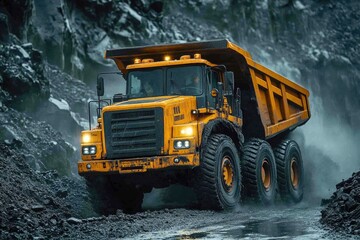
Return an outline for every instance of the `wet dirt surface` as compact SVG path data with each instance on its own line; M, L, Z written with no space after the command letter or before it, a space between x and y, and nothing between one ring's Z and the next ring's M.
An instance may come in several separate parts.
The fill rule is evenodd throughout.
M124 239L356 239L356 236L338 232L331 231L319 223L321 207L311 206L305 203L295 206L278 206L270 209L244 206L233 212L218 212L211 216L206 215L199 213L197 220L190 218L189 222L193 221L193 226L182 227L178 226L170 229L134 235Z

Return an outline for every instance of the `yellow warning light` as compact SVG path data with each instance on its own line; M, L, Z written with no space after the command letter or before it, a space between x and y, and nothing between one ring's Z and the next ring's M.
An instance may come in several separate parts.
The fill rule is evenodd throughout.
M170 61L171 60L170 56L165 56L164 59L166 61Z
M154 62L154 59L149 59L151 58L147 59L143 59L142 62L143 63L149 63Z
M184 55L180 57L180 60L184 60L192 58L189 56L191 55Z
M195 55L194 53L194 58L197 59L201 59L201 54L197 53Z
M136 64L141 63L141 59L139 58L135 58L134 63Z

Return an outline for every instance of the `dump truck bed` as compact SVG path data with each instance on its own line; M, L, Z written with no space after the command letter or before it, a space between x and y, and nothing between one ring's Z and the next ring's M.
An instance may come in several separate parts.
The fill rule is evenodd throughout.
M258 137L268 139L273 137L280 133L288 130L292 130L296 127L303 124L310 118L309 103L308 101L309 93L306 89L297 84L254 61L248 52L227 40L215 40L202 42L171 44L152 46L145 46L108 50L105 54L105 58L109 58L114 60L121 71L126 74L126 66L134 63L134 58L151 58L155 61L163 61L164 55L169 55L173 59L180 59L181 55L200 53L202 58L219 65L225 65L228 71L233 71L235 80L235 89L240 88L242 92L242 105L244 120L243 130L246 137Z
M308 98L309 96L309 92L297 84L259 64L247 58L247 60L257 101L260 114L266 137L268 138L275 135L280 132L290 129L291 130L297 126L305 123L310 117Z

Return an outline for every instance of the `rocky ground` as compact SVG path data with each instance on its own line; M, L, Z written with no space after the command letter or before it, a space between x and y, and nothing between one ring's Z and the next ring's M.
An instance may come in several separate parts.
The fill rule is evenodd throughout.
M179 227L193 226L201 216L216 221L216 212L178 209L168 210L146 211L133 215L125 214L118 210L117 215L103 216L97 216L92 209L84 180L62 176L56 171L37 171L31 168L20 143L16 141L12 143L0 143L0 217L0 239L98 239L102 237L115 238L129 236L139 233Z
M56 67L48 65L43 61L41 52L33 49L31 44L22 44L13 36L9 36L13 38L6 44L2 44L0 50L0 88L0 173L0 239L20 239L29 238L39 235L48 237L62 233L61 227L68 218L75 217L83 217L87 214L94 214L91 208L87 203L87 191L85 185L80 178L73 174L72 168L76 163L79 154L73 144L61 133L56 129L55 123L60 121L49 121L51 114L61 117L61 122L70 126L79 126L71 115L70 107L66 108L65 93L62 98L52 93L55 88L48 73L58 71ZM56 84L66 83L66 77ZM66 93L66 88L62 86L63 92ZM64 74L56 74L60 77L64 77ZM49 116L43 119L44 113ZM73 88L78 90L75 83Z
M78 207L82 208L86 207L85 201L87 196L86 190L81 182L77 181L68 177L60 177L56 171L35 171L30 167L26 156L18 143L10 144L0 143L1 154L0 169L1 173L0 180L0 239L19 239L32 238L38 236L48 237L60 235L64 230L62 226L66 224L66 220L72 217L78 217L84 211Z
M322 216L321 218L321 222L339 231L345 231L356 235L360 235L360 171L352 175L348 180L343 181L336 185L336 191L329 200L325 201L327 205L325 209L321 211Z

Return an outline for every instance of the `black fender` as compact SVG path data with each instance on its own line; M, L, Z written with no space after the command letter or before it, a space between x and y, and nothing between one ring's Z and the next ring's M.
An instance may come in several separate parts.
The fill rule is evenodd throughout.
M242 134L242 130L241 126L237 124L227 120L219 118L218 118L208 122L205 126L202 133L201 154L202 156L203 154L203 150L205 147L207 143L209 137L213 134L224 134L230 137L233 141L235 145L239 152L239 156L241 155L243 147L244 139L244 135Z

